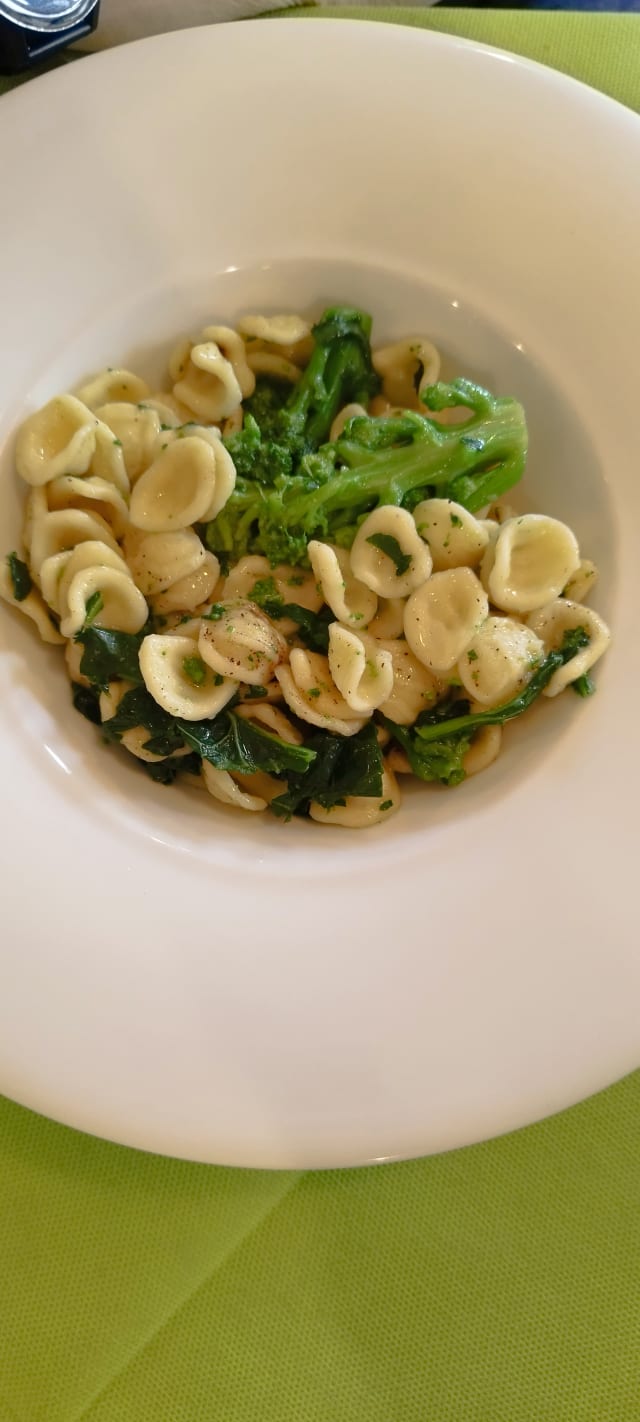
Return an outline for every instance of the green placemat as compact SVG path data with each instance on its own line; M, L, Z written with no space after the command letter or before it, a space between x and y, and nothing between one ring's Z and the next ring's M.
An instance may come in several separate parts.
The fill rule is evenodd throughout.
M637 1422L640 1415L640 1072L566 1113L496 1141L428 1160L355 1171L271 1174L206 1167L136 1153L63 1128L5 1101L0 1109L0 1422L460 1422ZM470 35L555 65L640 108L640 17L460 11L323 11L389 19Z
M54 1125L8 1103L0 1108L0 1315L0 1417L3 1422L314 1422L638 1422L640 1402L640 1072L588 1102L545 1122L493 1142L424 1161L330 1173L276 1174L205 1167L136 1153Z
M452 8L420 9L407 7L323 6L319 8L291 12L295 17L373 19L440 31L496 46L551 66L598 89L634 109L640 110L640 14L620 14Z

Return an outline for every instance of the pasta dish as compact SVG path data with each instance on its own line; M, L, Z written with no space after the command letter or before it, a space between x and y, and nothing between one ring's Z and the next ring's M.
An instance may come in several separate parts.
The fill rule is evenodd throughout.
M109 368L28 416L16 435L15 465L28 488L21 547L0 564L0 595L64 652L75 707L158 782L194 784L228 807L357 828L384 822L399 808L404 778L452 788L494 763L510 723L540 698L592 693L591 670L611 640L607 626L587 602L598 575L568 525L543 512L519 513L504 500L524 472L528 442L524 412L515 398L495 395L464 378L441 382L439 352L422 334L381 346L371 342L371 319L361 311L336 306L313 326L300 315L247 315L234 326L212 325L176 346L164 388L157 393L129 369Z

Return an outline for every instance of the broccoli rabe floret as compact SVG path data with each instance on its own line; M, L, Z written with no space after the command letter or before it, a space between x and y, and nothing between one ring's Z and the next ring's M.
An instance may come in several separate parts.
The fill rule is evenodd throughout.
M307 543L315 537L349 547L363 518L379 505L399 505L412 510L421 499L435 494L455 500L473 512L505 493L521 478L526 461L527 433L523 408L514 398L494 396L466 379L427 388L425 414L408 411L393 417L357 417L349 421L338 440L301 455L292 475L277 477L267 490L251 479L240 480L222 515L208 527L207 540L213 551L237 558L248 552L262 553L272 562L306 563ZM429 412L462 405L470 413L462 425L442 426L429 417Z
M251 479L263 485L271 485L279 478L288 476L292 473L293 459L291 450L264 435L263 430L253 414L245 413L242 430L228 437L225 441L226 447L232 458L238 476Z
M297 383L291 388L286 382L265 378L258 379L254 393L244 401L244 422L242 430L226 439L226 446L234 461L238 475L268 486L291 474L295 462L305 453L315 450L328 435L335 415L346 403L368 401L378 388L379 382L372 365L370 343L371 320L366 314L349 308L331 308L313 328L314 348L308 364Z

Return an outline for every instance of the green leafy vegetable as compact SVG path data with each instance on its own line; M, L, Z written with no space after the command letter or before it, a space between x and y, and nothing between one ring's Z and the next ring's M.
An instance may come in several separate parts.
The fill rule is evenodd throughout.
M92 626L82 628L74 639L83 644L84 649L79 671L99 690L107 690L110 681L124 679L140 686L143 681L139 665L139 650L145 634L144 630L137 635L105 628Z
M398 541L394 536L381 532L370 535L366 541L383 553L394 563L398 577L408 570L411 565L411 556L404 553Z
M27 564L19 558L15 551L7 555L7 562L9 569L14 597L17 602L24 601L31 591L33 585Z
M277 775L290 770L303 775L316 757L313 749L303 745L293 745L263 730L247 719L225 710L214 719L197 722L187 722L178 719L175 723L184 741L217 769L240 773L251 773L260 770Z
M405 752L414 774L425 781L438 781L450 786L460 783L465 775L463 761L475 732L485 726L501 725L522 714L540 695L557 669L572 659L590 640L585 630L580 627L566 632L561 647L548 653L523 690L510 701L501 706L480 712L468 712L468 702L442 703L431 711L422 713L413 727L402 727L385 716L381 719Z
M273 577L258 580L251 591L250 598L274 621L289 618L296 623L300 640L310 649L326 652L329 644L329 626L335 619L331 609L324 607L318 614L294 602L288 602L279 595Z
M114 715L103 723L104 736L110 740L120 740L125 731L139 727L149 732L150 739L144 743L144 748L159 756L170 756L184 747L184 739L178 730L176 720L159 705L144 687L135 687L126 692L121 699Z
M86 687L79 683L72 682L71 686L72 692L72 702L75 709L93 724L101 724L101 719L98 694L91 688Z
M310 538L326 539L348 548L364 516L381 505L396 505L412 510L422 499L435 495L450 498L474 512L511 489L523 473L528 443L523 407L511 397L496 397L468 380L430 386L424 393L425 414L409 411L393 417L354 417L335 443L323 444L332 421L324 418L334 406L321 379L319 396L310 374L317 352L280 413L280 434L293 452L291 472L280 472L268 486L253 475L247 464L221 514L207 526L206 541L214 553L235 561L249 552L265 555L273 565L282 561L304 566ZM464 425L441 426L428 416L447 407L463 407L469 415ZM352 334L348 348L364 382L368 360L363 361L364 317L358 338ZM338 404L359 398L354 388ZM330 346L321 346L323 362Z
M103 610L104 604L101 592L97 589L89 598L85 605L85 617L82 629L86 629L90 627L99 613Z
M368 723L359 733L347 739L318 730L307 739L307 748L314 753L314 760L309 770L302 775L294 772L287 775L287 790L273 800L270 807L275 816L289 820L294 814L308 815L310 803L315 801L327 809L344 802L347 796L378 796L382 794L382 756L374 724Z
M243 701L248 701L262 699L268 694L265 687L258 685L246 685L243 687L242 698Z
M153 781L166 785L172 785L179 775L188 773L197 775L200 771L201 763L200 759L195 753L187 756L173 757L166 758L156 762L147 762L137 758L136 763Z
M156 762L148 762L134 756L136 765L155 781L167 785L172 784L178 775L189 772L197 775L200 769L200 757L193 753L179 756L174 753L184 749L184 741L177 728L174 719L159 706L144 688L134 688L123 696L114 716L103 723L100 712L98 693L92 689L72 682L72 700L76 710L94 724L100 725L105 740L117 743L127 729L141 727L149 731L151 737L144 744L145 749L164 758Z
M363 313L349 308L333 308L326 311L313 329L314 349L308 364L293 388L273 378L259 380L253 395L244 402L243 428L224 442L232 457L240 480L248 480L259 487L273 488L289 478L299 457L317 448L328 435L333 420L341 407L352 401L367 401L380 386L371 361L370 337L371 319ZM233 521L220 517L210 535L219 553L230 553L225 541L233 534ZM243 491L239 488L236 504L241 505Z
M585 673L570 684L572 690L582 698L586 698L594 694L596 689L594 682L588 673Z

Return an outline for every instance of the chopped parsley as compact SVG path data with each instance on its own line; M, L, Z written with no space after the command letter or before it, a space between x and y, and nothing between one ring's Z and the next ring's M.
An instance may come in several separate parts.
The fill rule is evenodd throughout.
M184 658L182 664L182 669L185 676L194 686L198 687L203 685L206 678L207 670L204 662L200 656L196 655L192 655Z

